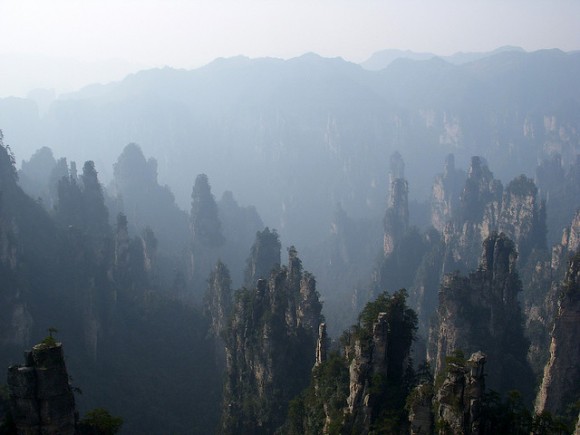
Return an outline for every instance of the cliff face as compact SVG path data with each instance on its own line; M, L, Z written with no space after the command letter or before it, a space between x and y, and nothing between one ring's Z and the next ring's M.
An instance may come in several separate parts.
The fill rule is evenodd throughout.
M523 335L521 313L517 298L521 285L515 265L517 255L514 244L504 235L494 233L485 240L479 268L467 276L462 276L456 273L445 276L439 294L438 324L435 366L435 373L443 373L446 357L456 350L461 350L465 352L483 351L490 357L489 376L491 388L502 392L517 388L525 395L530 394L531 372L526 361L527 348L528 344Z
M288 266L272 272L268 281L260 279L254 289L239 291L236 296L231 322L226 332L226 379L222 417L222 434L270 434L283 423L289 401L298 394L308 385L311 370L314 365L321 314L321 308L313 277L302 269L301 263L294 249L290 249Z
M409 411L410 435L431 435L433 432L433 412L432 408L433 396L433 384L428 382L419 385L412 391L412 399L408 401Z
M440 232L444 231L446 223L452 220L456 215L458 211L461 191L465 182L465 172L455 169L455 159L452 153L446 157L444 168L444 172L436 177L432 187L431 208L431 222L434 228Z
M580 353L580 349L578 345L580 338L580 250L570 261L560 296L554 327L551 335L550 358L545 368L541 387L536 400L536 411L541 412L546 410L556 414L563 414L566 410L566 406L577 401L580 397Z
M500 213L503 187L499 180L494 179L493 175L482 158L475 156L472 160L463 189L461 193L457 210L454 219L446 222L443 233L446 249L444 271L467 270L474 268L476 264L473 259L478 257L482 241L494 230L496 229Z
M384 220L384 254L386 256L392 253L397 243L406 232L408 228L409 224L408 195L408 184L406 180L402 178L396 178L391 181L390 188L389 203Z
M452 362L448 364L446 377L436 394L434 403L436 417L437 433L442 434L452 433L456 435L474 435L484 433L484 425L482 412L485 388L484 366L486 361L486 356L480 352L472 354L468 361Z
M526 259L533 248L545 249L546 245L546 235L545 206L538 198L538 191L532 180L522 175L511 181L505 190L502 198L501 211L498 224L498 231L503 232L511 238L514 242L521 258Z
M375 376L386 378L388 374L388 357L387 353L388 343L388 328L387 313L378 313L378 317L372 328L372 336L369 344L356 340L354 344L354 352L349 369L349 395L347 399L348 409L351 419L351 426L361 433L368 433L373 419L373 412L372 405L373 399L371 389L370 380Z
M522 299L526 322L526 327L530 340L529 360L537 377L542 378L545 366L550 356L549 351L551 339L551 333L558 310L559 296L562 291L562 283L566 275L569 258L580 246L580 210L576 214L569 226L562 231L562 237L560 243L553 245L551 252L537 253L530 258L522 276L524 276L524 293Z
M559 242L560 234L561 229L567 225L577 210L580 193L580 157L575 153L577 156L565 159L558 152L540 163L536 170L536 182L540 192L541 198L546 201L547 207L549 211L547 218L548 234L550 245Z
M402 290L391 296L383 293L374 301L367 304L359 317L359 324L350 331L352 332L340 340L345 344L344 353L349 369L349 392L346 402L343 425L344 433L388 433L396 428L406 427L407 419L403 409L408 391L408 376L412 371L410 357L411 345L416 334L417 324L416 314L406 306L406 292Z
M34 314L30 294L42 293L47 286L38 285L35 289L30 289L37 283L28 277L52 271L56 268L56 260L57 232L48 215L40 205L27 196L17 184L18 179L14 163L14 157L9 148L4 146L2 133L0 130L0 289L0 348L15 351L27 345L35 327ZM0 355L0 361L7 363L8 352Z
M75 435L75 428L77 417L73 392L69 384L69 380L61 344L56 342L55 344L40 344L33 347L32 351L25 354L26 361L24 366L10 366L8 373L8 385L10 392L10 402L12 416L19 434Z
M455 213L452 208L444 226L440 217L444 215L439 212L432 213L432 222L442 229L446 247L445 272L457 269L469 270L476 266L473 260L477 257L482 241L495 231L503 232L513 241L522 261L526 259L533 248L545 248L546 226L544 204L539 200L537 189L532 180L522 176L516 178L504 189L500 181L495 179L484 161L478 157L473 157L466 181ZM432 203L435 211L443 207L441 200L434 199ZM452 196L444 188L442 193L438 194L439 197ZM437 179L434 188L438 186Z

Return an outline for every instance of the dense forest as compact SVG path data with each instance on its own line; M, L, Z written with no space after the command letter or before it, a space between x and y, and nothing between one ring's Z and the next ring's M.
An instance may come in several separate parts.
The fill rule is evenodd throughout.
M55 102L42 117L23 102L0 100L0 302L0 364L8 373L7 385L0 385L0 434L44 429L46 433L395 434L569 434L580 431L580 135L579 54L550 51L527 53L514 50L455 65L440 59L396 61L375 72L347 62L310 55L288 61L223 59L195 71L151 70L128 77L122 82L88 88ZM36 150L17 165L18 145L31 148Z

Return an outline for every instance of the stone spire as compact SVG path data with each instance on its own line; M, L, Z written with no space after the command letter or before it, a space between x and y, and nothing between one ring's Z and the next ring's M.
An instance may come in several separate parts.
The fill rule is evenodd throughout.
M18 434L74 435L77 416L73 391L69 384L69 378L66 367L61 343L42 343L33 347L32 351L25 353L26 365L16 365L9 367L8 378L11 411Z
M316 349L316 361L315 365L317 366L325 362L327 358L327 351L328 347L327 338L328 340L326 329L326 323L320 323L319 327L319 331Z

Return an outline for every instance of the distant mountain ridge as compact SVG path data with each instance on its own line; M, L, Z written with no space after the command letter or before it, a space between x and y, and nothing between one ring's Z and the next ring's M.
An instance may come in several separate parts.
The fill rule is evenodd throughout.
M455 153L458 163L464 165L473 154L485 157L501 179L511 179L516 172L532 175L539 158L557 152L570 162L578 151L578 113L580 109L580 54L547 49L529 53L519 50L501 50L496 54L458 65L438 57L425 60L398 59L381 71L371 71L340 58L325 58L312 53L288 60L269 58L251 59L243 57L220 59L194 70L164 68L144 70L107 85L93 85L54 101L42 115L28 99L0 99L0 126L20 161L42 146L50 146L57 155L78 161L93 159L103 180L110 179L111 165L128 142L139 143L145 153L159 160L159 179L171 187L181 208L188 208L193 174L207 173L218 196L225 190L233 190L241 204L254 204L267 225L279 229L281 236L299 243L299 233L309 232L306 241L325 235L333 207L339 202L348 214L360 217L377 216L384 207L389 156L398 149L407 161L408 174L415 182L410 188L411 198L426 198L437 167L447 153ZM313 214L300 212L315 208Z
M448 56L443 56L428 52L415 52L411 50L387 49L373 53L370 58L360 64L364 68L368 70L375 71L381 70L387 67L393 62L398 59L423 60L428 60L432 58L437 57L455 65L459 65L474 61L507 51L512 52L525 52L524 48L506 45L488 52L457 52Z

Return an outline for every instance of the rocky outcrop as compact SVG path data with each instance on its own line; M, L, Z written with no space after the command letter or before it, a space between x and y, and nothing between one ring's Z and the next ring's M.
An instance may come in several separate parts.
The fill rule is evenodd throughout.
M231 287L231 280L229 271L226 265L219 260L208 279L208 288L205 298L206 310L211 321L210 329L212 334L217 340L221 337L225 330L232 310L233 299Z
M408 375L412 370L410 356L412 342L416 334L417 322L416 314L406 306L406 290L401 290L390 296L384 291L376 300L367 304L359 316L359 323L340 339L345 344L344 355L349 368L348 394L344 414L344 433L355 433L359 434L382 433L394 427L401 429L407 427L407 414L404 410L405 400L409 392Z
M399 152L395 152L390 158L389 185L389 190L387 200L388 204L386 213L383 221L384 231L384 236L383 247L385 256L391 255L398 241L403 237L407 230L409 225L408 192L408 184L405 178L404 172L405 166L403 159Z
M407 231L409 224L408 195L408 184L406 180L402 178L396 178L391 181L388 206L384 220L384 253L386 257L393 252L398 241Z
M540 193L542 199L546 201L546 204L549 211L547 218L548 236L550 244L558 243L562 228L568 225L580 204L578 198L580 198L580 154L571 159L565 159L559 154L555 154L551 158L540 163L536 171L536 180Z
M277 232L266 227L263 231L257 231L255 241L251 248L250 254L246 261L247 266L245 273L245 285L248 287L254 287L258 279L267 279L272 269L281 264L280 254L281 244Z
M492 229L495 225L499 216L499 208L501 204L501 198L503 191L503 187L500 181L495 179L487 164L483 158L476 156L472 157L467 179L461 195L460 215L463 222L468 221L481 223L485 228Z
M521 290L521 284L515 265L517 256L513 242L503 234L494 233L484 241L479 268L467 276L462 276L457 273L445 275L439 294L438 325L435 365L435 373L444 373L447 357L457 350L468 352L483 350L490 358L489 371L491 388L503 392L513 389L520 389L526 398L530 393L531 372L526 360L528 343L523 334L521 311L516 297Z
M549 358L549 351L551 339L551 333L558 310L559 296L562 291L562 284L566 274L570 256L580 247L580 211L578 211L571 224L562 231L561 242L553 245L551 252L546 252L536 256L530 261L523 273L524 281L524 291L522 299L526 321L526 328L530 339L529 360L537 377L541 378Z
M567 252L572 253L577 251L580 247L580 209L578 209L569 227L568 227L563 230L562 239L559 247L561 252ZM558 264L554 264L555 268L557 268Z
M370 396L368 392L369 384L369 378L372 371L372 351L365 351L359 341L354 343L354 357L351 362L349 368L349 395L347 399L348 411L351 417L351 425L357 428L362 433L368 433L371 422L371 410L369 406L369 400Z
M49 341L34 346L32 351L25 353L26 365L18 366L10 366L8 373L8 385L10 393L10 403L11 413L16 427L19 434L74 435L77 418L74 395L70 385L61 344Z
M327 360L328 344L328 338L326 330L326 323L320 323L319 327L319 331L317 343L316 348L316 360L315 365L318 366L322 364Z
M372 327L372 336L369 344L357 339L354 344L354 353L349 370L349 395L347 399L348 411L351 416L351 425L364 433L369 433L372 417L371 377L378 376L387 377L388 359L387 351L388 347L388 328L387 313L381 312Z
M541 387L536 400L536 411L539 413L543 411L549 411L554 414L561 414L566 410L566 406L577 401L580 397L580 348L578 344L580 340L580 250L570 261L563 286L558 305L558 310L553 330L551 335L550 358L545 368Z
M495 179L484 160L479 157L473 157L464 188L460 196L458 211L453 219L448 219L442 229L447 252L446 251L445 271L472 269L476 266L473 262L483 241L494 231L503 232L513 241L520 256L520 261L525 261L533 248L546 249L546 221L544 204L539 198L537 189L533 181L522 175L511 181L505 189L499 180ZM437 217L443 213L437 211L432 219L438 226L442 227L441 219ZM439 209L444 208L445 201L433 202ZM440 191L436 179L435 190Z
M231 320L225 333L226 349L226 376L221 433L228 434L271 434L283 423L289 401L303 390L308 384L315 357L321 319L321 308L313 277L302 270L302 266L295 249L291 248L289 252L289 265L273 271L268 280L260 279L254 289L242 290L237 293Z
M452 433L456 435L477 435L483 433L484 427L482 411L485 388L484 366L486 361L486 356L480 352L476 352L466 361L456 358L449 362L445 378L441 386L436 393L435 402L435 409L437 433L442 434Z
M436 177L432 187L431 206L431 223L435 229L442 233L447 223L453 220L458 213L461 190L465 182L465 172L456 169L454 155L450 154L445 158L444 172Z
M478 265L474 259L478 258L482 241L493 231L497 229L498 221L500 214L502 201L503 187L500 181L494 178L484 159L475 155L471 161L464 187L461 193L458 210L455 214L456 218L446 223L443 232L443 236L446 249L444 268L445 273L455 270L470 270Z
M409 413L410 433L412 435L431 435L433 432L433 412L432 408L433 394L433 387L432 383L424 383L415 387L408 402Z
M546 236L545 205L538 199L538 191L532 180L521 175L510 182L504 192L503 195L500 214L498 224L498 231L502 232L509 236L514 242L522 261L527 258L533 248L546 249Z

